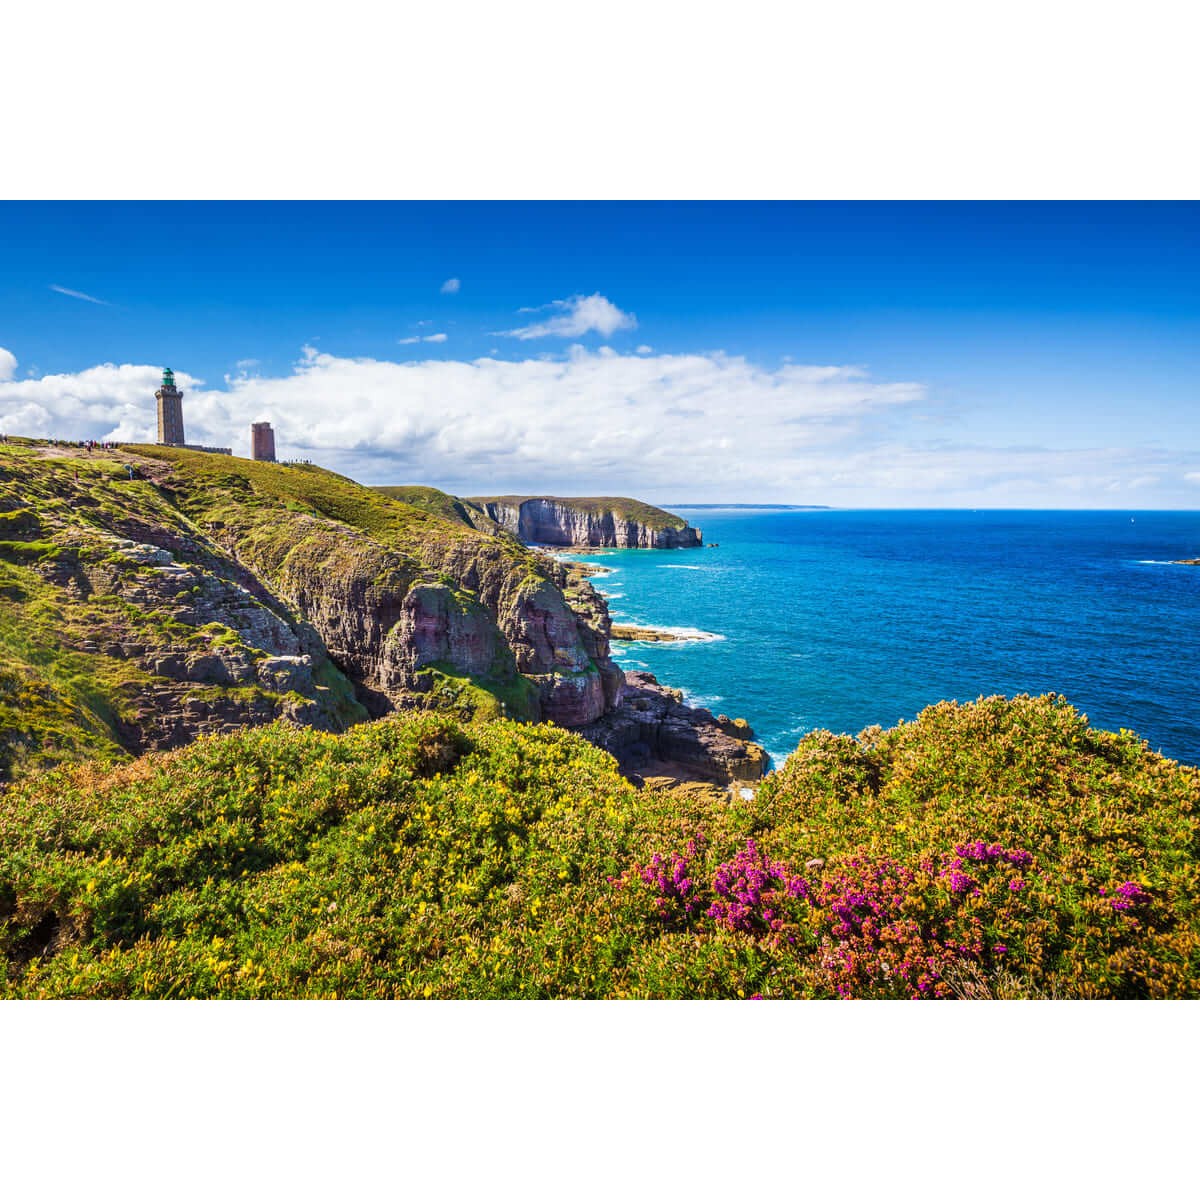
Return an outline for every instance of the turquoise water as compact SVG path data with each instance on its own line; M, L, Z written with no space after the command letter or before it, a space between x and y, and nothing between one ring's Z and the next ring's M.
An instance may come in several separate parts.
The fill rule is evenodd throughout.
M681 551L610 551L584 557L615 571L592 582L607 595L615 622L691 630L708 639L664 644L614 643L614 658L624 667L650 670L700 705L748 719L777 764L815 727L853 734L870 724L890 725L941 699L972 700L982 695L1059 692L1102 728L1132 728L1166 756L1200 765L1200 709L1196 676L1200 660L1200 567L1171 565L1171 559L1200 556L1200 512L796 511L677 508L719 548Z

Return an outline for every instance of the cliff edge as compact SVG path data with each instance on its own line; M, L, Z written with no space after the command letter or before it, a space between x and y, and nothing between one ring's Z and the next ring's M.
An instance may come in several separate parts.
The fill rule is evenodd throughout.
M564 569L497 529L482 531L464 519L453 497L422 488L424 504L408 504L311 465L274 464L151 445L94 452L15 440L0 448L0 780L72 758L113 758L184 745L199 736L280 719L331 731L402 708L445 708L464 718L508 715L570 727L590 723L619 702L623 673L609 659L607 611L586 581L568 581Z
M566 546L672 549L701 547L702 532L692 527L682 518L658 508L632 499L620 497L579 498L559 497L500 496L468 498L463 504L527 544Z

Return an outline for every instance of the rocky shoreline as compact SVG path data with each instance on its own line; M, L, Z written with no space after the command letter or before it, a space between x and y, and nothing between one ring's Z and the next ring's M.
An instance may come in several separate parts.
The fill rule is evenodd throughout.
M640 787L648 782L664 785L701 784L723 789L761 780L769 766L769 755L754 739L754 732L744 719L734 719L685 704L682 691L661 683L653 674L643 671L627 671L615 706L595 720L573 730L616 758L621 772ZM603 593L586 587L596 609L592 617L613 641L672 642L707 639L651 626L612 625ZM583 584L610 571L600 564L563 561L556 552L541 551L565 571L567 578Z
M679 783L702 782L724 786L757 782L765 775L770 760L765 750L753 740L754 734L748 723L687 705L680 690L663 685L649 672L627 671L620 705L598 719L573 731L615 757L623 774L638 784L655 777L667 777Z

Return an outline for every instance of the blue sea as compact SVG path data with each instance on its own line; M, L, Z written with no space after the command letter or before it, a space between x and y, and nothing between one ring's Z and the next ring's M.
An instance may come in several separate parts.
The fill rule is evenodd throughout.
M688 631L702 640L667 643L613 643L614 658L625 668L648 670L685 692L690 702L748 720L778 766L806 732L820 727L852 734L871 724L891 725L942 699L972 700L987 694L1062 693L1098 727L1133 729L1164 755L1200 766L1200 566L1171 565L1172 559L1200 557L1200 512L750 510L674 508L719 547L681 551L616 550L578 557L613 569L592 581L608 598L614 622Z

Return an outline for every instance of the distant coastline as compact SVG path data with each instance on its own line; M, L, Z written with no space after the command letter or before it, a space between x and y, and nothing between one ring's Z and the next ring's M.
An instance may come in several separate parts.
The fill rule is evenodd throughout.
M767 511L831 511L834 506L822 505L766 504L731 503L722 504L718 503L687 503L679 502L668 505L672 509L705 510L744 510Z

